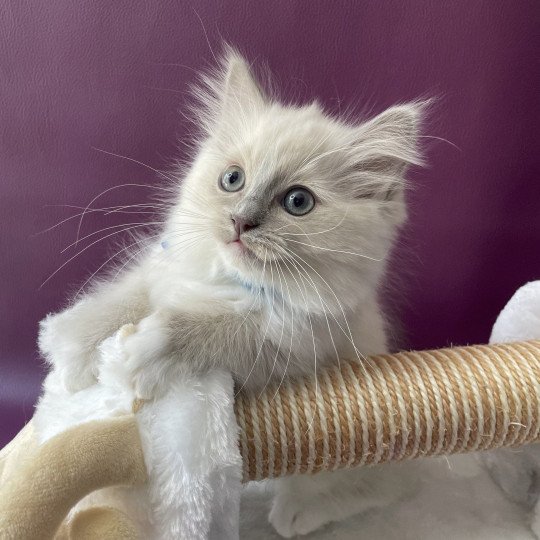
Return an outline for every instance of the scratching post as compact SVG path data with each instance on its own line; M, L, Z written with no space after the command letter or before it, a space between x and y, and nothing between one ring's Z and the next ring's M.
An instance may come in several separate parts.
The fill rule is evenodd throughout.
M484 346L475 346L374 356L360 362L343 360L340 365L320 371L317 378L285 381L280 386L269 387L260 395L239 394L236 401L236 413L240 428L240 444L244 462L244 480L257 480L297 473L303 474L354 466L375 464L425 456L461 453L507 446L515 446L538 440L540 435L540 341Z
M236 397L235 409L240 431L239 445L243 459L245 481L396 461L424 456L459 453L526 444L540 439L540 340L497 345L465 347L374 356L360 361L341 360L340 365L321 370L317 378L288 380L259 394L242 393ZM52 539L70 508L89 492L110 485L137 485L147 480L136 414L88 423L67 430L38 447L30 423L0 455L0 537L11 539ZM136 538L136 532L128 517L112 509L101 509L78 515L64 531L68 538ZM135 411L145 404L136 403Z

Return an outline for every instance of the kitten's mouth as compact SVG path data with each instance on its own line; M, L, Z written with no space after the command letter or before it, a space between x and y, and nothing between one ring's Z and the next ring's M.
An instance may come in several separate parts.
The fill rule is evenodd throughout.
M254 248L250 246L240 237L238 237L226 242L226 244L234 255L240 259L247 259L253 262L261 259Z
M254 255L250 248L249 249L239 236L238 237L226 243L230 246L237 252L247 255Z

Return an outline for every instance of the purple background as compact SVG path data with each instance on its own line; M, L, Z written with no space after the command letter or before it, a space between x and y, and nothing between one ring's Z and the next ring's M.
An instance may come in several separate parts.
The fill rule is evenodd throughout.
M393 269L406 345L419 348L486 341L496 315L518 285L540 277L540 201L538 107L539 10L537 0L441 1L233 1L207 2L114 0L25 2L1 0L0 13L0 447L30 417L43 372L35 351L37 321L49 311L60 307L71 287L80 285L111 253L107 240L93 246L65 266L40 289L41 282L79 250L58 253L76 237L76 219L42 235L38 233L77 211L60 205L84 206L101 191L123 183L154 184L156 175L146 167L96 151L95 147L133 158L160 169L184 152L178 140L188 136L189 125L179 112L195 70L208 65L213 58L206 38L217 52L222 37L239 46L252 61L267 61L286 97L319 97L333 111L353 105L377 112L396 102L433 94L440 98L425 134L449 140L426 139L430 167L412 174L411 222L402 239ZM146 202L152 188L128 186L108 192L94 204L98 207ZM94 214L83 228L83 234L148 216ZM81 248L106 232L82 242Z

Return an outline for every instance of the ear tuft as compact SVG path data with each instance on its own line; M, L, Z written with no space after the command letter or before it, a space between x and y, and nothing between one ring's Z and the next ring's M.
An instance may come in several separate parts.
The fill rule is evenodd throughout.
M373 196L387 200L393 199L396 193L400 191L404 183L404 176L407 169L410 165L422 165L423 161L419 149L418 140L421 124L429 101L418 101L391 107L371 120L354 129L349 163L359 177L357 181L358 197L364 197Z
M242 110L254 108L264 105L266 98L263 91L256 80L253 76L249 65L237 50L227 45L221 62L222 66L221 101L221 106L223 111L230 111L234 113L240 113Z
M218 66L200 76L199 83L193 86L192 91L195 101L192 107L192 115L198 126L203 128L203 132L207 135L214 135L224 129L229 129L231 124L244 121L255 116L265 104L267 99L264 93L251 73L250 66L238 51L225 43Z

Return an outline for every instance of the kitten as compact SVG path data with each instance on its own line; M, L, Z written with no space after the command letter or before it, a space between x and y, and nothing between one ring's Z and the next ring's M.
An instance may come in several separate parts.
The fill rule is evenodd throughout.
M403 193L404 175L409 165L421 163L416 140L423 109L422 102L396 106L360 125L327 116L316 102L307 106L284 105L264 92L239 54L228 48L221 67L204 79L197 92L201 104L196 113L202 132L191 168L179 177L159 240L148 242L136 261L116 279L98 283L63 312L48 316L41 324L39 342L41 352L68 390L74 392L95 383L98 344L126 323L138 323L139 332L127 339L128 361L137 395L145 399L161 395L169 379L187 370L206 370L218 365L231 371L239 387L255 388L299 374L311 375L341 357L355 358L388 351L385 325L377 297L390 249L406 215ZM287 537L384 503L396 496L392 481L374 481L372 472L326 474L278 481L276 499L270 518L279 533ZM377 494L351 503L351 493L361 491L362 475L368 476Z

